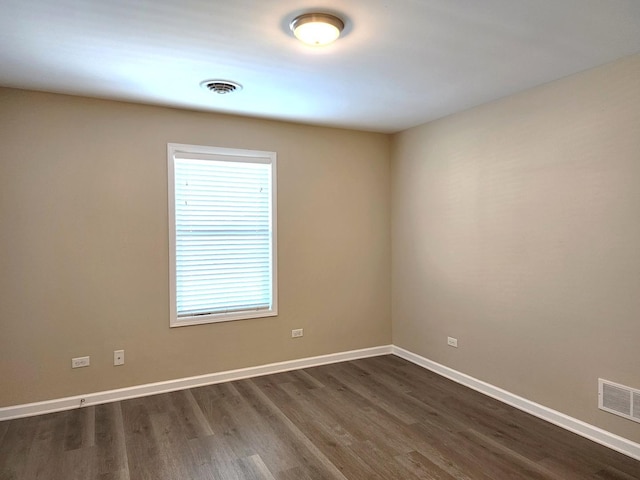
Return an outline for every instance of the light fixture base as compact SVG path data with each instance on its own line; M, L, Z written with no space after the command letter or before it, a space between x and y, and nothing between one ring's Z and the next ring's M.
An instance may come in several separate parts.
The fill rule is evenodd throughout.
M334 15L326 13L307 13L298 16L291 21L290 28L296 37L305 44L313 46L322 46L327 45L335 41L343 31L345 26L343 20Z

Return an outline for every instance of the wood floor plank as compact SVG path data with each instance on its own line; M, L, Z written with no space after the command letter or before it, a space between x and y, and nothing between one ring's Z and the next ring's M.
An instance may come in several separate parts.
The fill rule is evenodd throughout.
M62 480L82 480L94 478L99 478L95 470L96 466L95 457L95 447L88 447L64 451L62 455L61 462L59 466L59 470L54 476L53 472L50 477Z
M639 462L453 382L399 358L389 355L305 369L34 417L0 422L0 480L447 480L640 480Z
M194 462L191 453L186 444L187 439L181 433L181 427L178 423L173 411L169 411L164 413L158 413L152 414L149 418L153 435L156 440L158 458L160 456L163 460L163 474L164 478L193 478L195 470Z
M97 475L112 478L125 480L129 480L128 454L125 439L125 431L123 422L121 401L108 404L100 405L95 407L94 421L95 439L94 437L95 453L95 471Z
M23 474L26 478L40 479L51 478L58 478L59 466L64 448L64 444L65 424L70 412L61 412L61 414L49 414L38 417L38 424L37 431L28 455L26 468Z
M333 478L341 480L346 480L346 478L326 457L309 438L304 435L295 425L258 387L252 380L246 380L245 386L254 393L255 397L261 401L265 408L264 414L267 414L269 419L273 421L273 425L280 425L277 431L286 434L289 446L296 454L299 458L308 462L309 466L325 472L326 478Z
M189 440L187 443L191 451L192 457L197 466L199 472L198 480L245 480L238 462L238 457L229 445L225 436L221 435L215 435Z
M124 433L129 471L131 478L138 480L158 480L165 479L165 459L161 456L158 441L155 435L149 411L155 411L155 396L142 399L127 400L122 402L122 413Z
M37 431L37 427L40 417L29 417L25 418L3 422L7 427L6 431L0 444L0 479L18 479L27 478L23 474L27 466L28 457Z
M89 448L95 445L95 406L91 406L83 409L85 413L83 422L84 426L82 433L82 446L85 448Z
M334 366L330 367L321 367L310 369L310 374L325 384L327 389L311 393L316 400L325 410L338 419L339 423L359 441L364 441L376 438L387 443L389 447L394 449L396 454L405 453L413 449L401 439L394 436L384 435L381 430L381 425L390 420L391 416L384 406L376 403L375 399L369 399L366 393L362 394L355 390L356 387L340 380L339 375Z
M236 388L240 394L243 407L241 411L245 424L240 427L247 433L247 437L255 452L259 454L265 463L274 471L286 470L299 465L298 456L295 449L297 441L292 441L290 429L281 421L277 417L277 413L272 406L250 380L244 380L236 383Z
M9 429L10 422L0 422L0 445L2 445L2 443L6 434Z
M407 454L398 456L394 459L399 463L405 466L405 468L413 473L413 475L422 480L453 480L457 479L464 480L469 480L469 477L460 472L456 472L452 474L444 470L427 458L418 452L414 451Z
M556 480L566 480L565 477L555 473L540 463L536 462L501 443L473 429L469 429L466 433L477 438L479 443L483 444L497 452L502 452L511 463L517 464L530 471L537 472L540 476L540 478L544 478Z
M254 455L240 460L244 478L248 480L275 480L275 478L269 470L262 459L259 455Z
M603 469L597 472L593 476L594 479L603 480L634 480L636 477L625 473L612 466L608 466Z
M86 420L89 412L87 408L77 409L68 412L67 416L64 439L64 451L73 450L77 450L83 446L85 427Z
M401 421L407 424L412 424L417 421L416 417L401 408L397 407L398 392L387 388L383 383L379 382L368 372L344 365L337 365L334 371L333 376L344 385L347 386L362 397L368 400L377 407L394 416Z
M205 462L198 462L199 454L191 448L189 441L196 438L202 438L212 434L211 430L190 392L180 391L166 394L157 399L162 408L149 415L151 425L158 449L158 455L164 459L164 467L163 474L168 478L211 478L210 469Z
M292 383L278 385L281 395L277 395L278 391L270 391L270 398L288 417L292 422L308 436L314 439L314 443L322 445L334 446L338 445L347 446L359 441L349 430L352 426L343 424L332 412L316 400L316 396L304 395L297 385ZM318 395L322 396L325 392L319 392Z
M181 392L186 400L191 411L190 414L184 412L183 415L188 415L189 423L193 425L194 436L189 438L196 438L206 436L213 435L213 431L210 424L206 419L200 407L195 399L191 390L185 390Z
M373 441L368 440L366 441L357 443L348 447L354 454L354 456L360 459L374 470L376 475L384 479L393 479L416 480L420 477L416 476L400 462L395 461L396 456L392 450L388 450Z

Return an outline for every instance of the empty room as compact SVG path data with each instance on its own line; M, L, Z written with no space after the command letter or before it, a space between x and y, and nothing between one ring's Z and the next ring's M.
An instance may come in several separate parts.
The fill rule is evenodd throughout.
M271 0L0 0L0 480L436 480L640 480L640 2L629 0Z

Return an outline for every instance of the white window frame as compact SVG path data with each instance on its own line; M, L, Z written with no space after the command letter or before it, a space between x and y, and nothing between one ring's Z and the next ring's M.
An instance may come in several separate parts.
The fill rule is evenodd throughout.
M277 263L277 157L275 152L237 149L209 146L169 143L167 147L168 159L168 207L169 239L170 327L176 327L276 316L278 312ZM272 303L269 309L237 311L225 313L215 313L193 316L178 316L177 307L176 252L175 182L175 158L176 154L193 154L201 156L248 163L271 163L271 216L272 232L271 255L271 273Z

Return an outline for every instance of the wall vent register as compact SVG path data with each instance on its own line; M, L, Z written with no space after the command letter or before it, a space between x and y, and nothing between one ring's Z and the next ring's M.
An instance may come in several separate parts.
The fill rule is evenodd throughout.
M603 379L599 379L599 408L603 410L623 417L636 422L640 422L640 390L635 389L615 383Z

